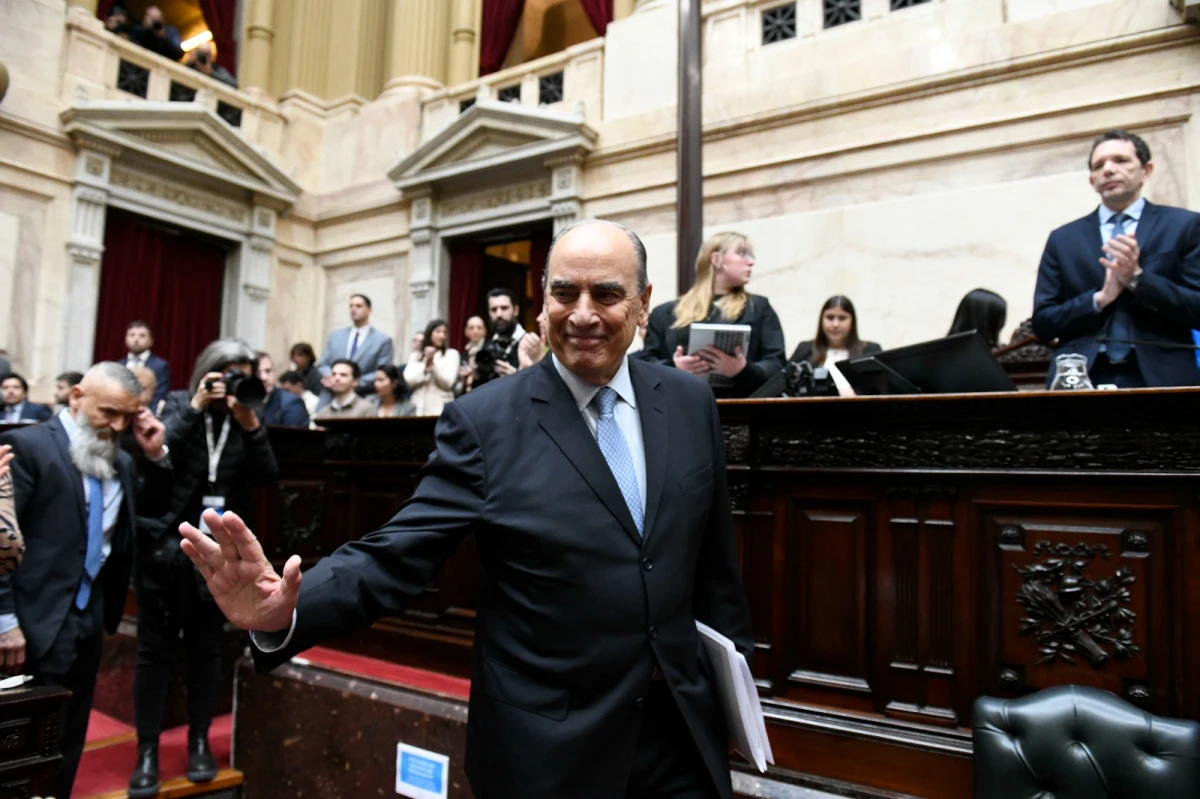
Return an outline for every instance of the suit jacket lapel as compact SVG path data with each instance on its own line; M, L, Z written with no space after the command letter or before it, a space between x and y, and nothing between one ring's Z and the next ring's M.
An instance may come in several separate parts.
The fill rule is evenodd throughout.
M539 424L555 443L639 547L642 541L617 483L595 439L585 423L572 395L554 367L551 358L544 358L534 382L532 401L544 404L544 409L539 419Z
M1151 242L1155 227L1159 219L1159 214L1156 206L1147 201L1144 206L1141 217L1138 222L1135 237L1141 252L1146 252Z
M46 424L56 445L56 451L68 473L74 476L71 482L76 499L83 531L86 538L87 524L87 508L83 489L82 476L71 459L69 449L70 441L65 429L59 419L55 417Z
M635 359L630 359L630 372L637 401L645 453L646 486L645 513L643 528L643 545L651 535L658 507L663 493L667 463L667 449L669 420L665 399L659 390L660 382L650 367Z
M1099 261L1101 257L1106 257L1103 248L1104 241L1100 226L1099 208L1080 221L1085 225L1083 231L1087 244L1086 251L1090 257L1087 267L1098 281L1097 285L1102 285L1105 278L1105 268Z

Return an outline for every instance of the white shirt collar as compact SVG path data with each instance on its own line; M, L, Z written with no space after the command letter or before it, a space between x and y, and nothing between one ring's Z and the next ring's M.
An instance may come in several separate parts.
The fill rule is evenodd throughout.
M146 364L151 353L151 350L146 350L140 355L136 355L131 352L127 352L127 362L131 360L136 361L141 364Z
M78 429L78 425L71 415L68 408L64 408L59 412L58 417L68 436L69 442L75 439Z
M351 392L350 396L343 404L339 404L338 400L335 396L331 402L333 408L340 411L352 405L358 397L356 392Z
M552 362L555 369L566 384L577 404L578 408L581 412L585 410L591 402L600 387L591 384L569 371L552 352ZM629 360L627 356L622 359L620 368L613 378L607 385L617 393L620 399L624 400L627 404L636 409L637 405L636 398L633 388L628 365Z
M352 333L357 333L361 334L364 339L366 335L370 330L371 326L369 322L368 322L360 326L351 325L351 329Z
M1139 221L1146 205L1146 201L1144 197L1139 197L1135 202L1125 209L1122 213L1133 219L1135 222ZM1099 208L1099 216L1101 224L1108 224L1117 212L1110 209L1102 203Z

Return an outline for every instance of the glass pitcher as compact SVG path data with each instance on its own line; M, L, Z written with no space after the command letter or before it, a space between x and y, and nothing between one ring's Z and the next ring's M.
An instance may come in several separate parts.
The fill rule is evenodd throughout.
M1074 390L1089 390L1094 388L1087 371L1087 360L1084 355L1073 353L1065 353L1057 356L1055 360L1055 375L1050 387L1053 390L1067 391Z

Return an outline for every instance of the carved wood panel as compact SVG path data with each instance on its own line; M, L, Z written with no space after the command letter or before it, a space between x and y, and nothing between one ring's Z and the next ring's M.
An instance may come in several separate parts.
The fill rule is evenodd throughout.
M1154 712L1171 714L1176 694L1170 676L1174 657L1170 641L1171 617L1170 516L1160 510L1077 508L1056 512L1041 508L1008 508L982 511L981 530L988 545L985 600L987 637L982 677L987 691L999 695L1017 695L1067 683L1089 685L1109 691Z
M868 632L869 583L867 567L873 540L871 502L847 500L838 501L808 497L788 497L781 518L782 542L790 567L784 574L784 598L786 610L780 617L788 643L786 682L776 694L799 701L820 701L837 706L866 710L872 709L870 670L872 660Z

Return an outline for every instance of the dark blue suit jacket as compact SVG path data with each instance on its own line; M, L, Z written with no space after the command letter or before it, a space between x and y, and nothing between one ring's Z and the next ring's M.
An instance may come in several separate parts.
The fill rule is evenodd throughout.
M644 537L640 535L605 458L550 357L537 366L485 385L446 406L436 426L436 448L422 472L413 496L384 527L342 547L304 574L292 640L284 649L267 655L252 647L259 669L270 669L318 642L398 612L424 588L435 568L472 532L482 569L474 640L466 770L476 795L608 799L625 795L642 716L639 712L658 664L722 798L732 797L724 720L716 698L711 666L701 648L695 622L699 620L728 636L748 659L753 645L747 603L739 578L721 430L712 393L704 382L682 371L634 359L628 362L643 431L647 480Z
M155 393L150 408L157 409L160 400L165 399L170 390L170 369L167 361L152 352L147 360L146 366L154 373L157 381Z
M1200 327L1200 214L1174 207L1146 203L1136 230L1143 275L1136 290L1125 290L1117 302L1097 313L1092 296L1104 286L1105 268L1098 262L1103 254L1098 210L1051 232L1039 267L1032 320L1034 332L1043 342L1058 339L1057 351L1085 354L1091 367L1100 348L1096 337L1104 335L1109 318L1117 304L1128 310L1132 321L1137 363L1147 386L1190 386L1200 384L1194 351L1170 345L1192 345L1191 329Z
M280 388L275 388L269 395L260 414L260 418L263 424L277 426L307 427L309 423L309 417L304 402L293 394Z
M43 422L51 419L54 415L52 409L48 406L41 404L25 401L22 406L19 417L22 422ZM0 420L4 419L4 413L0 411Z

